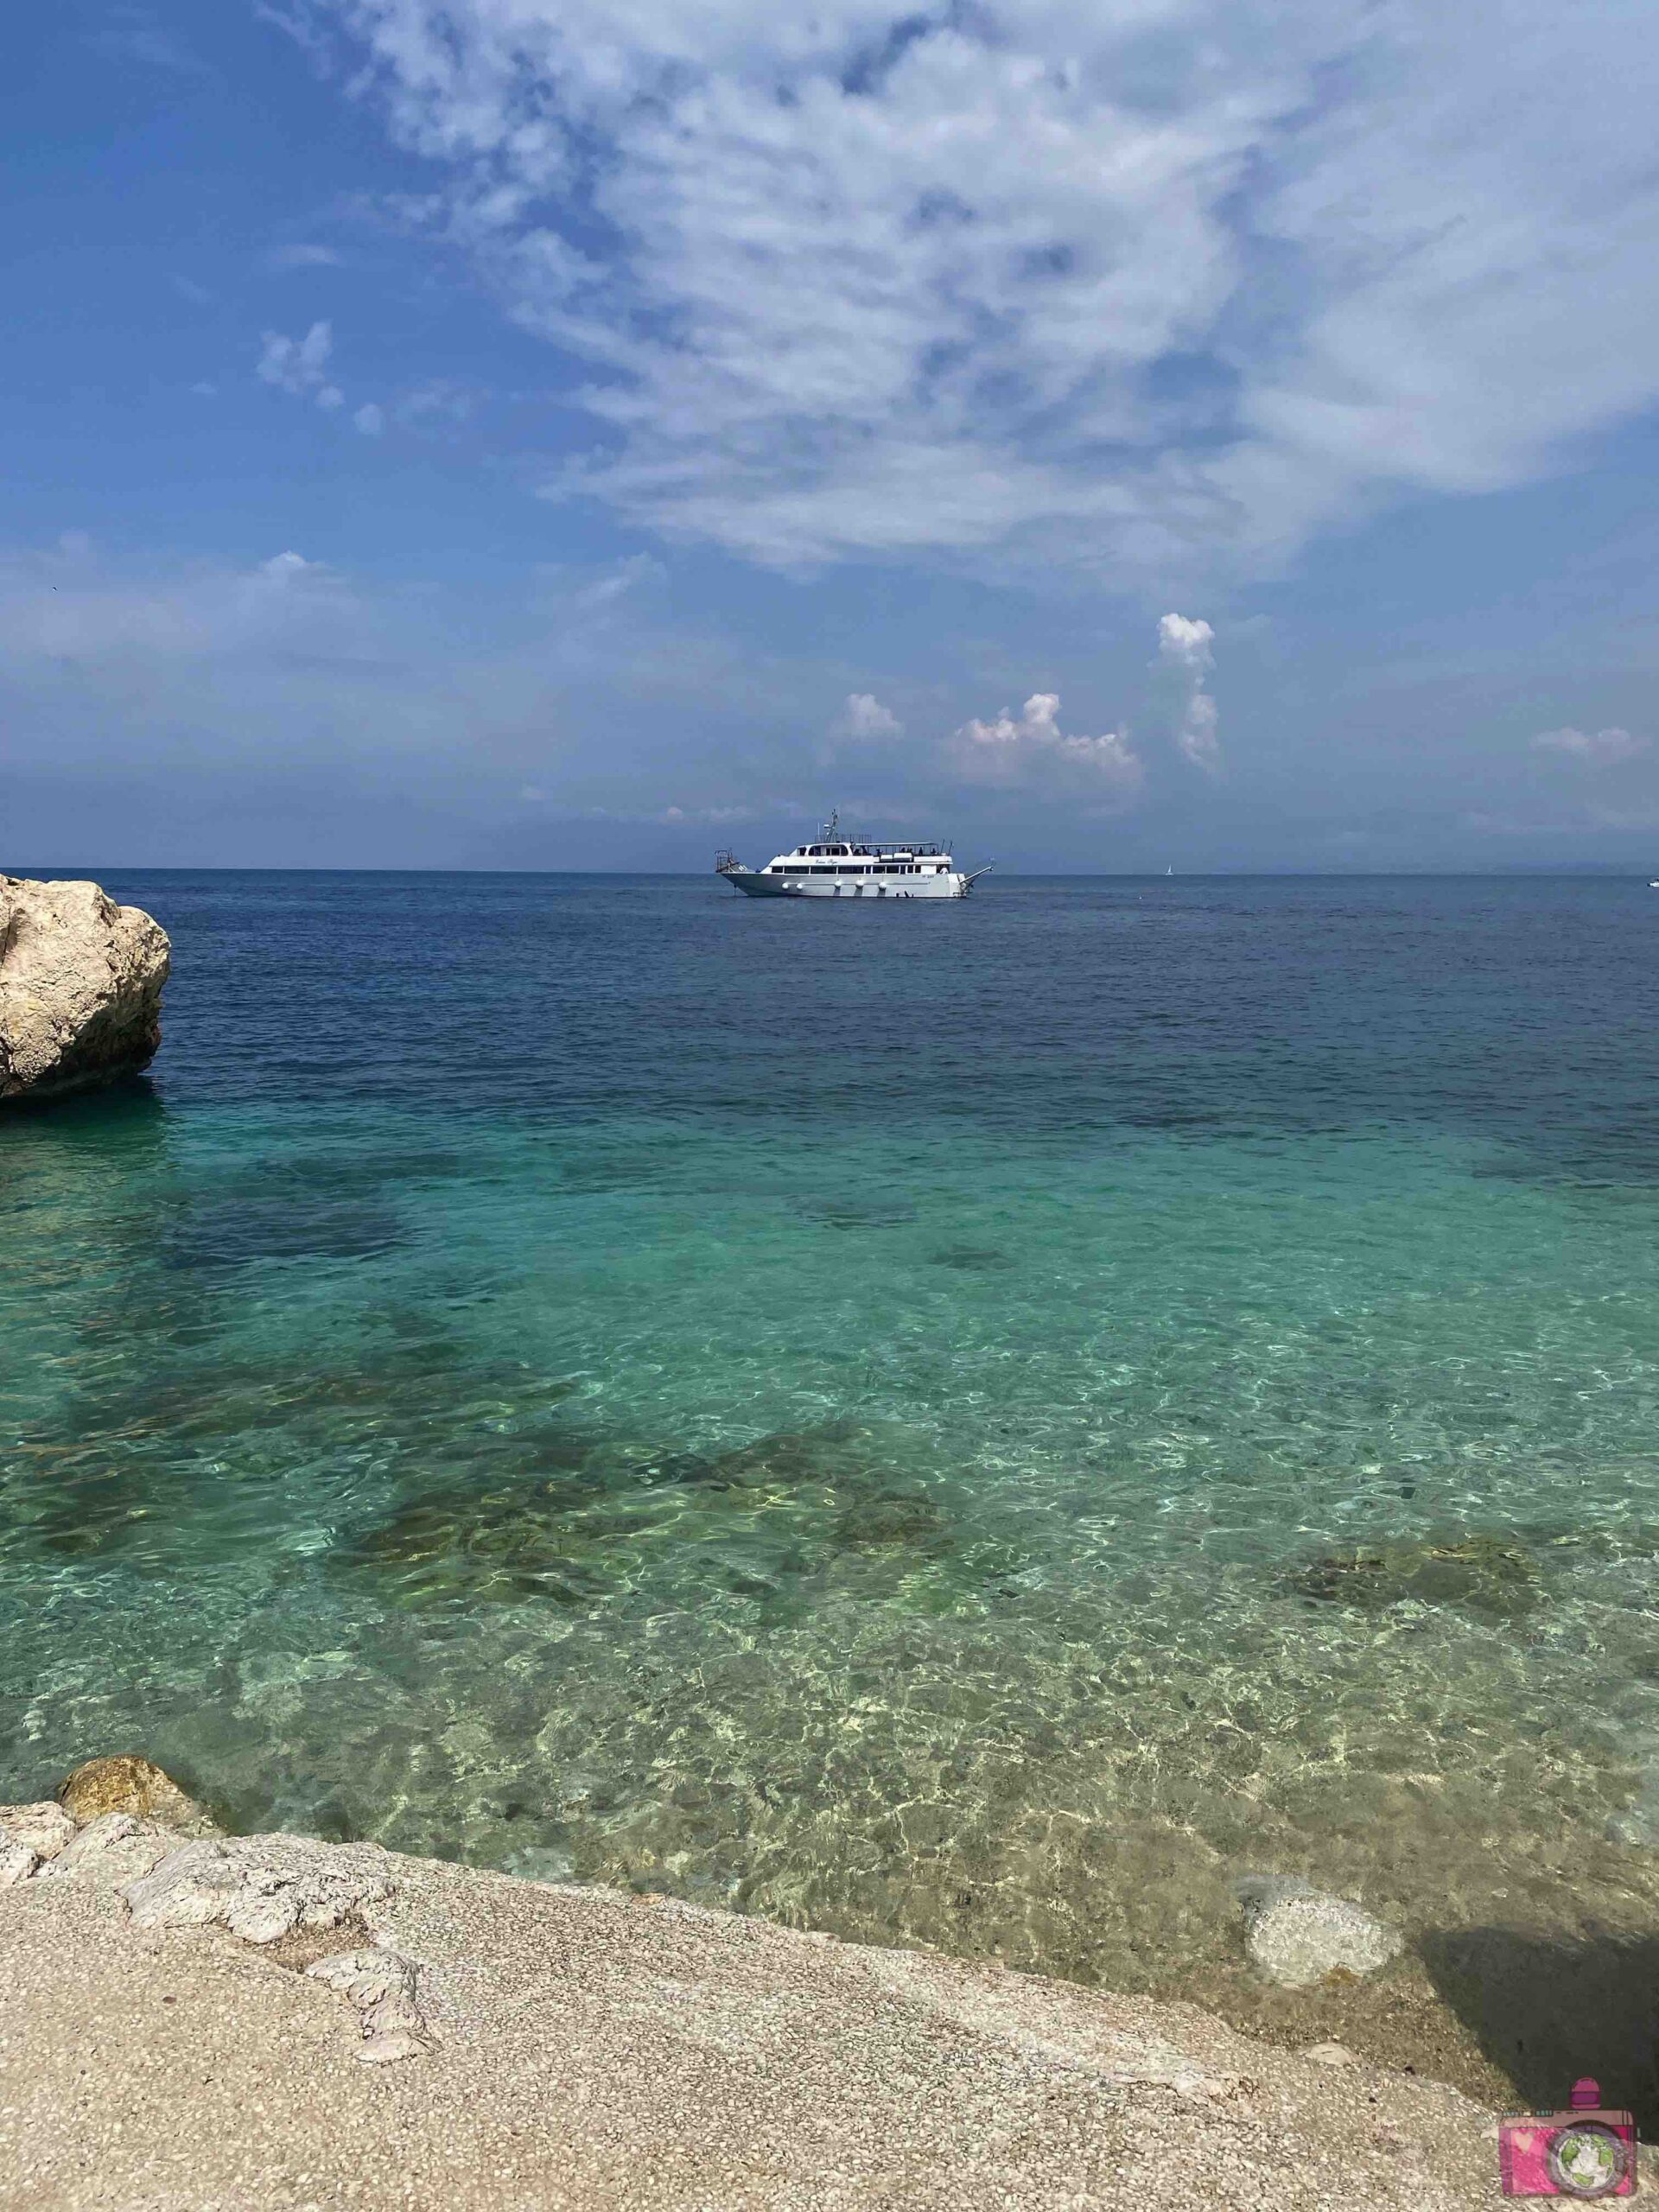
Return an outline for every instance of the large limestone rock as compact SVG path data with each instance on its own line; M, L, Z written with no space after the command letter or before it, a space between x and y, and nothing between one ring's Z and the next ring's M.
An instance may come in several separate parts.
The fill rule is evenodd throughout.
M299 1928L330 1929L353 1919L390 1895L390 1883L305 1854L274 1857L245 1842L199 1839L172 1850L123 1889L135 1925L145 1929L219 1923L252 1944L274 1943Z
M0 1103L80 1089L143 1069L160 1043L160 1001L170 965L168 938L152 918L136 907L121 907L90 881L41 882L0 874Z

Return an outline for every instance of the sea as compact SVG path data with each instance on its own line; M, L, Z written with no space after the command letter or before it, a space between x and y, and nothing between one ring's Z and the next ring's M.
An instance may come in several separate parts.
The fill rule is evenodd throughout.
M1192 1995L1291 2031L1248 1977L1231 1884L1248 1872L1297 1873L1400 1923L1451 1996L1493 1929L1548 1982L1564 1960L1647 1959L1659 1922L1659 893L1613 878L995 878L946 904L749 902L712 877L114 871L100 880L162 921L175 947L162 1052L144 1080L0 1122L0 1799L37 1797L92 1753L142 1749L207 1797L233 1826L357 1837L550 1880L600 1882L1133 1991ZM1463 2005L1461 2030L1495 2051L1507 2029Z

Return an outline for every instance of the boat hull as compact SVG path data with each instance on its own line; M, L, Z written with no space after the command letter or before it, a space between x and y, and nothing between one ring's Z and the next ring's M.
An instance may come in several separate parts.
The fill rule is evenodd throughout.
M911 878L901 883L851 882L824 878L776 876L753 870L721 870L725 880L741 893L751 898L884 900L958 899L967 896L972 879L961 871L950 871Z

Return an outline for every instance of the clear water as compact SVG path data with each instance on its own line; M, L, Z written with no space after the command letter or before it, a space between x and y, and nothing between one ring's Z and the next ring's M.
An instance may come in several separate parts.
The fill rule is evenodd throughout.
M865 910L742 901L710 880L154 874L109 879L173 933L166 1043L148 1085L0 1123L0 1796L36 1794L92 1751L143 1747L246 1824L354 1834L537 1874L632 1882L881 1940L919 1941L1125 1986L1202 1988L1236 1960L1230 1877L1258 1867L1309 1872L1431 1931L1489 1922L1653 1929L1659 1828L1659 1085L1658 894L1605 880L995 880L966 904Z

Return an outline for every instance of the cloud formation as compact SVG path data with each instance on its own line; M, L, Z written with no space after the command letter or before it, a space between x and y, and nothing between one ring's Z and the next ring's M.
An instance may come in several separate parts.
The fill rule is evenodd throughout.
M1017 719L1004 709L992 722L972 719L957 729L941 749L946 764L965 782L999 787L1062 783L1090 789L1096 796L1127 801L1139 790L1145 772L1123 729L1093 737L1066 735L1058 728L1058 695L1038 693L1028 698Z
M1649 751L1651 741L1620 727L1609 727L1592 733L1567 727L1539 734L1531 741L1534 749L1560 754L1584 762L1597 765L1610 765L1628 761Z
M1206 679L1213 665L1213 628L1206 620L1190 619L1172 612L1161 617L1159 628L1159 660L1179 684L1180 702L1174 740L1180 752L1195 765L1212 772L1220 766L1217 705L1205 689Z
M1592 20L1547 0L1499 0L1472 12L1419 1L1321 0L1287 12L1262 0L1162 0L1081 12L1033 0L903 14L868 0L833 0L806 13L748 0L693 10L645 0L295 0L285 12L315 53L336 37L367 67L335 73L378 103L396 140L435 163L435 189L404 212L473 258L512 319L593 368L582 398L608 442L549 488L603 498L636 522L785 566L869 556L1048 564L1128 583L1274 569L1321 528L1407 491L1491 491L1550 470L1567 446L1649 404L1659 391L1659 178L1650 156L1659 53L1637 0L1613 0Z
M321 245L300 242L285 245L274 250L270 257L270 267L279 270L338 267L342 265L342 256L334 249Z
M842 710L830 727L831 741L853 744L877 743L899 740L904 734L904 724L892 710L870 694L849 694Z
M353 596L328 568L288 550L245 569L204 565L148 583L110 574L88 540L70 532L48 551L0 554L0 650L19 665L46 662L61 666L106 664L137 655L155 664L196 661L218 655L282 651L301 644L321 652L341 643L355 624L358 610Z
M332 326L327 321L314 321L303 338L296 340L274 332L265 332L257 372L260 379L294 396L314 398L319 406L328 411L343 405L344 393L330 379L327 367L333 348Z
M124 65L137 63L181 77L201 77L209 73L200 58L149 8L121 0L104 11L97 25L86 35L85 43L102 58Z

